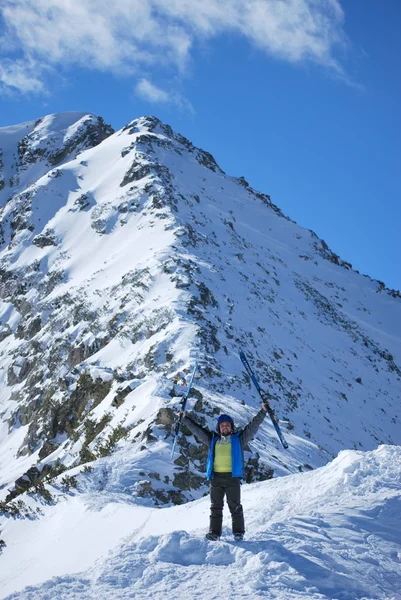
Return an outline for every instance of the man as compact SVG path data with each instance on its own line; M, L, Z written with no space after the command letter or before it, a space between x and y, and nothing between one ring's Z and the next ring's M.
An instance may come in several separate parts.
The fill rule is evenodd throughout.
M234 422L231 416L223 414L217 419L216 432L212 432L202 427L184 413L183 422L192 433L202 442L208 446L209 450L206 469L207 478L210 482L210 495L211 501L210 526L205 538L215 541L221 537L224 500L226 496L232 519L232 530L235 540L239 541L243 539L245 531L243 509L241 503L240 481L244 474L244 447L255 435L266 415L266 406L262 403L262 408L243 430L235 431Z

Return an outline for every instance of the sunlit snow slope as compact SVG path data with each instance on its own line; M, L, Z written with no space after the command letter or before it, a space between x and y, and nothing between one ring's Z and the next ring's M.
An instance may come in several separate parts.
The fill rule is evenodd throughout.
M2 561L1 585L4 594L21 589L27 584L36 585L6 598L24 600L138 599L167 600L202 598L206 600L252 598L326 600L398 600L401 596L401 447L381 446L373 452L343 451L333 462L315 471L243 486L243 499L247 528L246 541L239 543L232 542L227 512L221 542L208 542L204 538L208 520L209 500L203 499L178 507L153 509L123 504L121 496L108 494L81 494L66 499L62 507L46 507L42 518L30 522L20 537L21 525L10 520L8 527L14 540ZM43 583L51 575L58 576Z

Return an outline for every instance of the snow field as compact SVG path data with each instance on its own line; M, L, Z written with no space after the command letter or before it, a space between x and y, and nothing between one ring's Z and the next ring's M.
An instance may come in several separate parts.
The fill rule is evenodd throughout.
M285 600L398 600L401 587L401 447L382 446L371 452L344 451L330 464L311 472L243 486L243 502L247 528L246 539L241 543L232 542L229 516L226 508L222 541L209 542L203 538L208 525L209 498L205 498L185 505L161 509L153 509L124 504L123 494L86 494L65 500L64 510L47 508L40 524L41 543L27 535L22 541L27 554L6 552L2 560L4 569L1 583L5 592L17 590L6 598L12 600L144 599L167 600L204 598L208 600L254 598ZM77 575L65 568L76 554L84 556L90 547L96 562ZM60 575L41 584L21 590L22 586L48 578L48 570ZM60 521L56 536L52 519L56 513ZM58 555L54 551L55 536L58 538ZM95 551L103 545L102 553Z

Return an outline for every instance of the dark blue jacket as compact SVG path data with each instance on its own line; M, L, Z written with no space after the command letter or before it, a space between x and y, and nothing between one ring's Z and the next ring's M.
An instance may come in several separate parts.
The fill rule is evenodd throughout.
M232 466L232 477L244 478L244 448L249 441L253 438L260 426L266 416L266 412L261 409L257 414L244 429L235 432L231 434ZM183 422L194 435L202 442L209 446L209 450L206 468L207 480L214 478L213 466L214 462L215 446L221 435L216 432L212 432L202 427L189 417L185 416Z

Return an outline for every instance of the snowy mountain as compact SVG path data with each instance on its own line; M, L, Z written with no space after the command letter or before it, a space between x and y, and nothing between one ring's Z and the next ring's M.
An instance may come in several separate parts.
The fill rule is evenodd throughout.
M196 358L200 364L189 407L197 420L213 429L219 411L230 412L238 426L244 426L260 407L260 401L237 356L243 347L272 403L290 447L282 449L271 424L266 421L247 452L247 482L312 470L329 462L343 449L373 450L380 444L401 445L399 418L401 403L401 294L385 288L384 284L356 272L319 238L284 216L267 195L251 188L244 178L225 175L213 158L154 117L138 118L116 133L97 116L68 112L0 130L0 502L0 531L13 515L32 514L31 502L63 502L64 493L123 496L128 507L180 504L202 497L207 491L204 478L205 450L187 430L180 438L174 462L171 458L171 428L183 390L172 382L177 374L188 374Z

